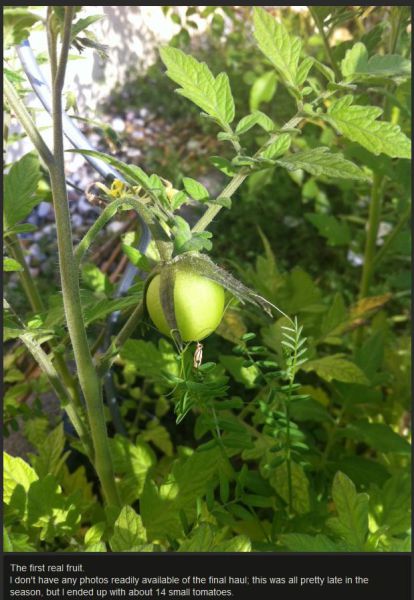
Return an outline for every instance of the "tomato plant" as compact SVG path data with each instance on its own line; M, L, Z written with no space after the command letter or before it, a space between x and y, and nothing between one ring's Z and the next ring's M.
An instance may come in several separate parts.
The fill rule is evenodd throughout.
M407 552L410 547L410 349L409 345L410 207L410 17L407 7L313 7L299 12L278 7L191 7L176 38L159 49L160 59L147 76L126 86L148 102L166 128L168 141L152 148L145 136L138 149L134 126L126 127L123 142L105 152L77 143L71 120L62 108L65 71L70 52L105 49L88 30L98 19L82 17L82 7L50 7L6 9L5 129L7 150L19 135L26 136L34 150L6 165L4 223L6 390L4 405L5 437L17 429L32 448L21 456L5 452L5 546L7 551L184 551ZM33 27L44 28L52 93L44 103L52 112L54 148L48 147L27 103L27 75L36 89L42 74L16 69ZM71 181L73 197L96 210L90 227L78 230L68 201L63 134L74 140L74 152L91 162L102 180L89 179L83 189ZM29 219L41 202L53 200L57 244L52 253L53 273L34 272L27 253L43 235ZM190 44L194 13L211 24L199 48ZM50 392L59 406L57 421L43 407L44 392ZM172 145L168 119L174 119L178 133ZM19 126L22 133L9 135L8 125Z

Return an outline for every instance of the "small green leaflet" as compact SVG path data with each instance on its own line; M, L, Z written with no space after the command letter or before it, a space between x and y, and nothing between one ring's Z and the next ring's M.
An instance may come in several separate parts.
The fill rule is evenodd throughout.
M313 57L306 57L300 64L297 71L296 83L300 86L307 80L309 72L314 65L314 61Z
M236 172L232 165L230 161L221 157L217 156L211 156L213 157L209 157L209 160L214 167L215 167L229 177L235 176Z
M209 231L197 232L192 232L188 223L181 217L177 215L174 218L174 225L172 229L174 234L174 253L176 255L193 250L196 251L200 251L204 249L211 250L212 246L212 243L209 238L213 236Z
M302 169L315 176L325 176L331 178L339 178L363 180L367 180L367 178L361 169L351 162L345 159L341 153L331 153L327 147L319 147L312 149L303 151L288 155L276 161L276 163L290 171Z
M337 246L346 245L350 242L351 236L349 228L346 222L339 220L332 215L313 213L306 213L305 218L317 228L320 235L326 238L329 246Z
M331 103L327 114L320 116L351 141L357 142L375 155L383 153L395 158L411 158L411 141L401 130L399 126L386 122L376 120L383 112L379 107L354 105L352 95L347 95Z
M16 486L22 486L26 492L27 492L32 482L38 480L38 476L32 467L22 459L18 457L13 457L5 452L3 456L4 466L3 494L5 503L8 504L13 495Z
M253 127L253 126L258 125L268 132L272 131L275 127L275 125L271 119L267 115L260 111L253 111L252 113L242 118L239 122L236 128L236 134L241 135L245 133Z
M77 37L80 33L89 27L89 26L103 18L103 15L92 15L85 18L82 18L72 24L71 31L71 41Z
M354 363L344 358L342 354L334 354L322 358L309 361L302 366L301 368L306 371L315 371L317 375L326 381L336 380L348 383L357 383L368 386L369 382L362 370Z
M334 478L332 489L332 495L338 515L338 517L328 520L328 526L348 544L353 551L364 551L365 542L368 531L368 502L369 498L367 494L357 494L354 483L343 473L338 471Z
M291 143L292 138L291 138L290 134L285 133L277 136L276 140L266 147L264 151L259 155L268 159L273 159L283 155L289 150Z
M265 73L256 79L250 91L250 95L249 102L251 111L258 109L261 103L271 101L277 89L277 79L276 74L273 70Z
M183 183L184 187L189 196L194 199L200 201L206 201L209 197L209 193L205 187L194 179L187 177L183 177Z
M23 271L23 266L17 261L11 258L7 257L3 257L3 271L8 272L19 271Z
M114 532L110 540L111 548L113 552L127 552L140 551L144 542L146 542L146 532L140 517L131 506L124 506L121 511L119 516L114 525Z
M167 75L182 87L177 91L192 101L220 124L224 128L233 121L235 114L235 107L227 74L221 73L215 78L206 64L198 61L194 58L175 48L166 46L160 49L161 58L167 68Z
M5 229L9 229L30 215L32 210L41 200L40 196L36 196L36 192L40 176L40 166L38 158L35 154L29 153L13 164L9 172L4 176L4 221Z
M361 420L348 425L344 431L344 435L354 440L361 441L380 452L389 453L393 453L410 454L411 450L410 445L406 439L399 435L389 426L383 423L371 423L367 421Z
M18 44L29 37L30 33L30 29L37 21L41 20L41 17L27 10L27 7L15 7L10 6L4 8L3 17L3 25L4 45L6 48L13 45Z
M121 246L124 253L128 258L133 265L147 272L151 271L151 265L148 259L137 249L133 247L126 244L122 244Z
M151 184L149 178L141 168L135 165L129 165L117 159L102 152L82 149L68 149L67 152L74 152L82 154L82 155L95 157L114 167L120 171L132 185L140 185L147 190L151 190Z
M341 546L331 540L330 538L323 534L318 534L314 536L307 534L299 534L292 533L288 534L282 534L279 538L282 544L288 548L292 552L338 552L342 549Z
M361 42L357 42L353 47L346 52L345 57L341 63L341 71L348 81L364 79L375 77L387 77L404 76L409 77L411 70L411 61L399 55L392 54L382 55L377 54L368 59L368 51L365 45Z
M265 10L259 7L255 7L254 12L254 35L262 52L272 63L276 68L283 79L293 87L297 87L297 83L298 66L302 45L300 38L290 35L283 24L278 22Z

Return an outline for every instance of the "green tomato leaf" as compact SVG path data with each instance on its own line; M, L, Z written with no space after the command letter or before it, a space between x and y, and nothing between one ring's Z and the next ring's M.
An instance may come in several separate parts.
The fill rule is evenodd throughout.
M295 462L291 462L292 505L294 510L300 514L307 513L310 509L309 482L302 466ZM268 476L270 485L274 488L278 495L282 497L287 503L289 498L289 483L288 466L283 458L283 463L270 470L270 475L261 465L261 472L264 477Z
M29 233L33 232L37 230L37 228L35 225L28 223L24 223L22 224L13 226L12 228L8 229L3 232L4 239L5 238L11 235L16 235L22 233Z
M233 166L230 161L221 157L217 156L211 156L213 157L209 157L209 160L213 165L215 167L223 173L229 177L233 177L236 173L235 168L234 170Z
M71 41L75 39L80 33L89 27L89 26L103 18L103 15L91 15L84 18L80 18L79 20L72 24L71 31Z
M30 29L33 25L35 23L41 19L41 17L29 11L24 7L12 8L14 7L8 7L3 9L3 24L4 46L7 47L18 44L28 38L30 34Z
M40 177L40 165L38 157L34 154L30 153L24 156L14 164L4 178L4 227L6 230L12 227L29 216L33 208L40 203L41 198L35 195Z
M340 221L331 215L315 213L306 213L305 218L317 228L320 235L326 238L329 246L337 246L346 245L350 242L351 236L349 228L346 222Z
M328 520L328 526L348 544L353 551L364 551L365 543L368 531L368 495L364 493L358 494L352 481L343 473L338 471L334 478L332 490L332 495L338 517Z
M346 160L341 153L331 153L327 147L320 147L299 152L285 156L275 162L290 171L302 169L314 176L324 176L330 178L338 178L362 180L367 180L366 176L360 168L350 161Z
M7 257L3 257L3 271L5 272L9 272L22 271L24 270L22 265L17 261L11 258Z
M174 211L181 207L181 205L187 202L188 202L188 196L183 191L179 191L174 194L170 200L172 210Z
M379 526L386 526L388 535L400 535L409 531L411 523L411 479L409 473L398 473L388 478L381 489L372 494L372 503L374 515Z
M223 128L233 121L235 112L234 102L231 91L228 77L225 73L221 73L215 78L206 64L200 62L193 57L173 47L166 46L160 49L161 58L167 68L167 75L182 87L177 91L192 101L210 116L216 120Z
M40 540L51 541L58 536L65 536L72 535L79 526L79 520L80 516L78 507L73 502L74 496L65 497L54 476L48 474L45 478L33 482L28 490L27 499L28 525L40 530L38 534Z
M207 189L200 183L193 179L189 177L183 177L183 183L184 187L189 196L194 199L200 201L206 201L209 197L209 193Z
M176 355L172 346L165 340L160 340L158 349L152 342L147 342L143 340L129 339L125 343L120 352L120 355L123 361L128 361L128 371L132 371L133 377L136 374L143 376L151 381L161 384L166 382L164 373L166 372L172 375L178 375L178 367L176 359Z
M298 86L301 86L307 80L309 72L314 65L314 61L313 57L306 57L300 64L297 71L296 81Z
M381 423L372 423L362 420L348 425L344 431L344 436L360 441L380 452L389 453L393 452L401 454L410 454L411 447L407 440L399 435L388 425Z
M179 512L183 512L188 523L192 523L196 515L197 499L206 494L209 482L219 471L221 463L221 455L218 449L197 452L175 461L167 482L158 486L148 478L140 502L141 515L149 539L160 539L164 540L168 537L181 537L183 533L183 525Z
M259 7L254 7L254 35L260 49L276 68L283 80L295 88L298 84L297 79L298 66L302 45L300 38L289 34L285 27L282 23L278 23L267 11Z
M257 124L258 119L258 115L256 114L249 114L241 119L237 125L236 130L235 129L236 134L241 135L245 133L251 129L251 128Z
M267 159L273 159L283 155L289 150L291 143L292 138L290 134L285 133L280 135L268 146L265 149L260 155L261 156Z
M393 54L383 55L375 55L368 59L368 51L365 45L361 42L357 42L353 47L346 52L345 57L341 63L342 74L346 77L348 81L358 80L376 77L389 77L404 76L409 77L411 72L411 61L401 56Z
M274 96L277 88L277 77L275 71L268 71L256 79L250 91L250 95L249 102L251 111L257 110L262 102L270 102Z
M146 190L151 191L151 184L150 179L142 169L135 165L129 165L117 159L102 152L98 151L79 149L69 149L65 151L79 153L86 156L91 156L100 159L106 163L116 168L119 172L123 174L128 182L133 185L140 185Z
M342 549L338 543L334 542L327 536L323 534L318 534L315 536L304 534L290 533L292 534L282 534L279 538L280 542L292 552L340 552Z
M5 504L9 503L17 486L21 486L27 492L31 484L39 478L32 467L20 457L14 457L5 452L3 453L3 469L4 473L3 486L3 497Z
M411 158L411 143L409 139L401 130L399 126L386 122L376 120L383 112L380 107L354 105L352 96L348 95L332 102L327 114L320 116L351 141L357 142L375 155L383 153L395 158Z
M39 444L37 448L38 452L37 455L29 454L32 464L40 478L44 477L49 473L57 477L64 463L68 456L68 453L64 453L65 437L62 422L57 427L48 434L43 440L41 445Z
M145 481L149 471L155 463L155 456L149 445L142 441L138 442L134 444L124 437L117 434L115 437L110 439L110 449L115 473L120 479L118 486L121 498L125 504L131 504L141 497L143 490Z
M121 511L119 516L114 525L114 532L110 539L110 545L113 552L136 552L142 551L142 546L146 541L146 532L140 517L131 506L124 506Z
M132 264L145 272L149 272L151 269L151 265L149 261L146 256L142 254L139 250L127 244L122 244L121 246L122 250Z
M335 380L350 383L356 383L364 385L368 385L369 381L361 369L354 363L344 358L342 354L335 354L321 358L309 361L300 367L306 371L315 371L317 375L326 381L330 381Z
M341 69L343 76L347 78L360 71L361 70L363 72L368 62L368 52L366 47L362 42L358 42L353 45L351 49L347 50L344 58L341 62Z

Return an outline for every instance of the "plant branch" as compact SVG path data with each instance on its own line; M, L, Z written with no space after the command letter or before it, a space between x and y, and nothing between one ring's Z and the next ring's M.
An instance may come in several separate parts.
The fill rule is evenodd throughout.
M74 10L72 6L66 6L61 51L52 93L53 107L54 162L50 169L51 183L56 220L59 261L63 301L67 324L76 363L80 385L85 399L94 449L94 465L102 485L104 495L108 504L119 505L120 502L115 482L107 435L102 394L102 387L93 363L89 347L81 304L77 264L73 253L72 236L65 178L62 117L62 93L70 40L71 26Z
M243 182L252 172L248 169L242 169L239 173L235 175L222 191L218 197L225 197L230 198L237 190ZM214 204L209 206L209 207L192 228L192 232L203 232L206 228L221 210L222 206ZM257 157L265 147L271 144L279 135L285 131L296 127L303 119L303 117L297 114L284 125L281 130L271 136L269 140L256 152L254 156Z
M84 236L81 241L75 249L74 253L78 267L79 267L81 261L91 245L94 241L99 233L103 228L115 214L122 203L118 200L115 200L108 205L98 217Z
M98 371L100 376L102 376L107 372L111 365L111 363L114 359L118 348L120 348L129 338L143 317L144 311L144 302L141 300L117 335L109 348L102 356L99 363Z
M87 453L88 457L92 460L93 456L93 449L91 445L89 434L83 422L73 404L70 395L65 387L62 383L53 365L50 357L33 338L32 335L24 333L19 336L20 339L24 344L48 379L52 387L60 400L63 407L67 413Z
M388 251L393 242L401 230L404 226L410 215L411 209L409 205L401 217L399 221L384 241L384 243L380 249L376 254L373 260L373 269L376 268L377 264L382 260Z
M51 74L51 78L52 82L54 81L56 76L57 70L57 45L56 32L54 31L53 22L54 15L52 6L48 6L47 11L47 23L46 30L47 34L48 50L50 60Z
M360 284L359 298L367 297L374 269L374 258L379 225L381 215L382 197L382 190L381 188L382 178L379 174L374 174L368 222L368 230L366 240L363 266Z

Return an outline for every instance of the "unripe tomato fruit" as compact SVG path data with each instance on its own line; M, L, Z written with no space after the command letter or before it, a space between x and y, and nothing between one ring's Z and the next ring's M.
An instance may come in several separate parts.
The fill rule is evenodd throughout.
M225 298L224 289L213 281L199 274L187 269L181 269L177 267L175 274L174 289L174 310L180 336L183 341L198 341L210 335L219 325L223 315ZM160 298L160 276L156 275L149 283L146 296L146 305L151 319L159 331L170 336L170 328L165 317Z

